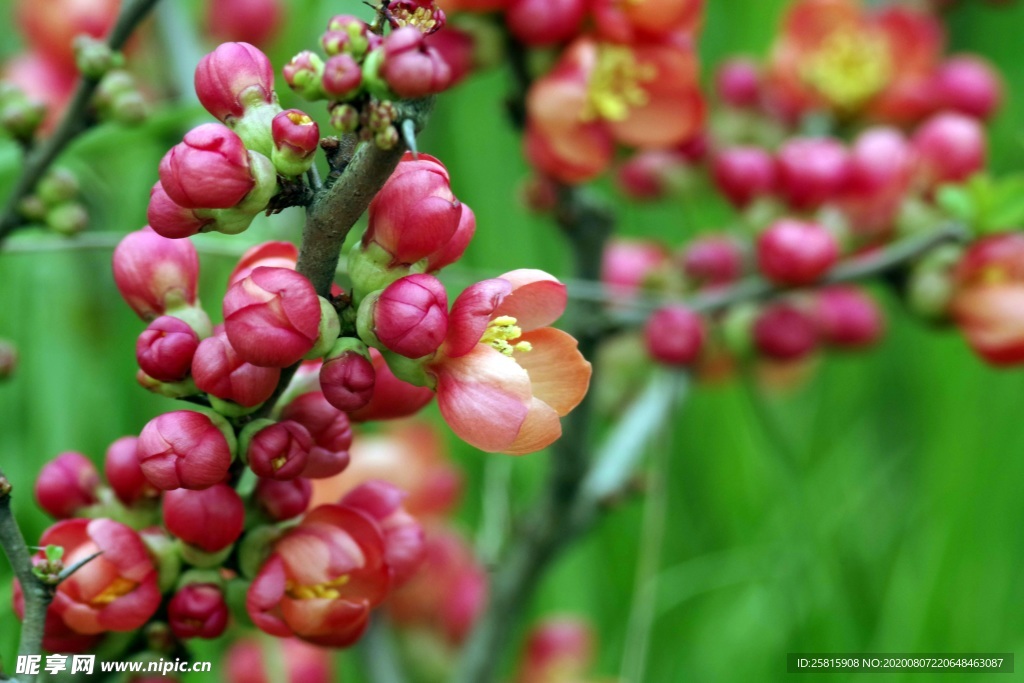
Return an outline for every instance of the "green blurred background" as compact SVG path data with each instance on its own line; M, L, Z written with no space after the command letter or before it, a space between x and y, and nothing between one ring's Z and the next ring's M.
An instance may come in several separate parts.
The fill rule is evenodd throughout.
M695 388L659 443L663 509L641 497L623 503L555 565L530 608L531 617L572 611L590 617L600 637L596 673L613 678L637 651L643 624L630 626L629 615L641 593L654 597L644 682L777 680L786 677L786 652L1024 652L1024 383L1018 371L991 371L972 356L955 332L929 330L901 314L899 303L879 289L890 316L890 332L877 350L859 355L822 357L807 384L785 395L765 394L749 381ZM99 462L108 444L174 404L136 386L133 349L142 325L122 302L110 276L111 245L55 249L56 239L25 233L0 252L0 336L14 340L22 355L15 379L0 386L0 464L18 490L14 508L31 543L49 522L32 504L30 491L42 463L63 450L80 450ZM480 75L442 98L421 147L441 157L450 169L455 192L478 213L478 235L458 270L467 276L489 277L516 267L539 267L567 276L568 251L552 225L525 212L513 191L527 170L501 107L509 76L500 68ZM106 235L140 228L159 159L189 124L204 119L194 108L161 113L142 129L100 128L79 142L63 162L80 173L94 229ZM992 128L992 166L997 173L1024 168L1024 4L998 5L968 0L948 14L952 48L979 52L998 64L1008 86L1008 102ZM709 0L706 25L700 41L706 76L722 57L734 53L765 54L784 3L779 0ZM720 228L729 217L720 203L696 190L684 201L640 207L617 200L623 234L656 236L675 246L699 231ZM445 432L454 456L468 475L461 520L472 530L480 517L486 467L510 467L513 510L527 507L547 467L545 454L507 461L473 451ZM248 244L272 237L297 240L302 216L293 209L235 238L201 238L203 299L214 314L233 260ZM295 2L286 28L271 54L277 64L315 43L327 16L362 11L356 0ZM9 567L0 562L0 657L12 663L18 629L9 608ZM17 171L16 156L7 144L0 146L0 187L8 189ZM14 54L19 43L10 22L0 24L0 55ZM657 572L637 582L638 557L654 553ZM345 681L361 680L345 654ZM871 680L922 680L909 673ZM960 682L982 677L968 673L947 676ZM10 0L4 0L2 16L11 16Z

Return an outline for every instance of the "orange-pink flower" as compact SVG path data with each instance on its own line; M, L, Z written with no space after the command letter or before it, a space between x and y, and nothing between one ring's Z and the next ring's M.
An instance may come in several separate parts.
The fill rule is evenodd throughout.
M681 35L673 35L632 45L600 41L588 36L581 37L568 47L554 70L534 84L528 96L525 146L528 159L542 173L565 183L579 183L600 175L611 163L616 144L645 149L672 147L685 142L699 130L704 118L704 103L699 90L697 61L689 40Z
M433 358L425 362L424 369L433 382L442 416L459 437L484 451L523 454L540 450L561 436L560 419L580 403L589 386L591 366L579 351L574 337L549 326L563 313L567 298L566 289L558 280L543 271L523 269L475 284L461 294L452 307L446 339Z
M999 366L1016 365L1024 362L1024 236L1016 231L987 237L973 244L962 257L955 274L956 292L952 304L952 312L972 349L990 364Z
M865 115L874 119L909 124L933 111L932 77L943 49L945 35L936 17L903 7L891 7L871 12L864 10L857 0L800 0L791 6L784 19L781 33L773 48L767 74L768 100L777 113L792 120L811 110L826 110L843 117Z

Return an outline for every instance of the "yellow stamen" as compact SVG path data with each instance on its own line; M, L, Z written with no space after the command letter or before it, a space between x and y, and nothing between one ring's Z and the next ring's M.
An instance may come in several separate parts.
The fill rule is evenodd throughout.
M290 598L303 600L308 599L336 599L340 597L340 593L339 589L348 583L351 578L347 575L343 575L335 579L324 583L312 585L298 585L291 581L286 581L285 592Z
M801 71L802 78L836 108L848 111L861 107L886 87L891 77L892 65L888 47L884 39L879 36L848 29L834 31L826 38L818 50L808 58Z
M657 75L657 69L652 65L638 62L634 53L628 47L606 44L598 46L597 62L591 75L588 87L588 102L583 114L583 120L587 122L599 119L614 121L621 121L627 118L631 108L639 107L648 103L650 97L641 84L654 80Z
M527 352L532 350L532 346L527 340L513 344L509 343L522 336L522 329L518 327L516 318L509 316L500 316L489 322L480 341L481 343L488 344L506 356L512 356L514 351Z
M978 281L984 285L997 285L1006 283L1010 279L1007 271L1004 267L996 265L991 265L983 269L979 275Z
M123 577L118 577L101 592L90 601L91 605L98 607L107 605L119 598L135 589L138 584L137 583Z
M287 458L284 456L279 456L279 457L271 460L271 465L275 471L280 469L287 462Z
M400 27L413 26L419 29L424 33L427 33L434 29L437 24L433 11L429 8L422 8L422 7L406 13L395 15L396 22Z

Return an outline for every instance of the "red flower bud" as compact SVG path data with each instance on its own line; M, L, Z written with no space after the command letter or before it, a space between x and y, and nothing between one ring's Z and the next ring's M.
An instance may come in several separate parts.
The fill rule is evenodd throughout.
M994 68L987 61L972 55L959 55L946 60L939 68L934 77L933 85L940 108L956 111L980 119L988 119L999 106L1003 97L1002 84Z
M231 119L243 116L247 108L275 102L273 66L265 54L253 45L243 42L225 42L201 59L195 73L195 89L200 102L214 117L226 123ZM235 0L226 0L242 7L254 4ZM222 10L211 6L211 14L220 14ZM225 0L215 0L211 5L223 4Z
M353 421L368 421L394 419L411 416L427 405L434 396L434 392L426 387L418 387L396 378L379 352L371 347L370 351L376 376L372 398L366 406L349 414Z
M216 221L211 217L205 218L198 216L195 210L183 207L174 202L164 190L162 184L158 181L151 190L150 200L147 210L147 219L153 230L163 237L174 239L186 238L199 232Z
M227 474L232 458L232 447L224 433L207 415L193 411L182 410L163 414L150 421L144 428L139 437L137 454L143 472L150 483L161 490L170 490L179 488L194 489L205 489L222 481Z
M447 334L448 312L447 295L443 285L433 275L417 274L401 278L384 289L372 307L372 331L383 345L396 353L411 358L420 358L437 350Z
M380 74L393 92L403 98L420 98L443 91L451 84L452 76L451 69L438 52L425 43L423 33L412 25L396 29L386 37L382 45L384 51L383 64Z
M601 280L616 296L631 297L651 278L655 276L667 263L668 255L664 247L657 242L646 240L615 238L606 245L602 259Z
M159 170L161 183L168 196L176 203L185 208L229 208L238 205L256 185L250 166L249 153L239 136L222 124L208 123L194 128L186 134L183 141L171 149L161 160Z
M309 392L298 397L289 403L282 412L281 419L286 420L294 420L305 427L314 441L314 446L310 450L307 465L301 476L313 478L320 478L334 475L344 470L349 461L349 448L352 442L352 431L348 416L328 403L321 392Z
M593 635L587 623L576 618L549 618L535 626L528 637L522 668L516 683L528 683L535 681L564 676L569 680L585 678L593 657L594 649Z
M281 28L284 11L284 3L280 0L212 0L207 4L206 25L212 37L218 41L240 41L263 47L271 41Z
M256 475L260 477L281 480L290 480L302 475L314 443L309 431L301 424L292 420L285 420L264 427L251 436L246 453L249 466Z
M955 292L952 304L953 315L972 349L988 363L999 366L1017 365L1024 362L1024 257L1024 235L1018 232L1008 232L987 237L974 243L964 254L955 271Z
M725 149L715 155L713 166L713 176L717 187L735 207L744 208L754 200L770 193L774 190L776 182L776 171L774 159L767 151L756 147L734 147Z
M458 225L454 233L448 241L446 245L439 250L435 251L427 257L427 271L435 272L459 260L467 248L475 233L476 227L475 214L467 204L461 204L462 209Z
M355 349L345 349L337 355L332 351L319 370L319 383L324 396L331 405L344 412L355 411L367 405L373 396L376 374L372 361Z
M361 511L375 520L384 535L386 561L391 573L393 585L398 586L405 582L417 569L424 555L424 533L419 523L403 509L402 504L407 494L393 484L377 480L363 483L341 498L340 505Z
M510 32L521 42L532 47L542 47L569 41L580 32L582 22L587 13L589 3L585 0L510 0L505 13L505 21Z
M725 104L744 109L757 107L760 102L760 74L757 64L751 60L743 58L732 58L722 63L715 76L715 83L718 96Z
M453 87L467 77L472 71L475 65L476 42L472 34L450 25L445 30L427 35L424 41L428 48L436 51L444 62L448 65L451 72L451 80L448 87Z
M305 511L309 506L312 495L312 484L308 478L299 477L286 481L274 479L259 478L253 495L253 499L257 506L267 514L273 521L282 521L296 517Z
M256 366L243 360L233 348L222 327L218 327L213 336L203 340L197 348L192 363L192 375L198 389L223 400L231 401L245 407L255 407L267 400L274 392L280 377L280 369Z
M289 176L299 176L310 168L319 145L320 138L318 125L305 113L295 108L278 113L273 120L271 126L274 148L272 160L279 173Z
M976 119L956 113L941 113L924 122L913 135L912 145L918 157L919 173L927 188L933 188L945 182L963 181L984 167L986 154L984 129Z
M693 364L700 356L705 335L702 320L699 315L683 306L670 306L659 309L653 313L646 323L644 333L648 352L655 361L671 366L685 366Z
M217 638L225 631L228 619L228 608L220 588L213 584L197 584L193 583L183 587L173 596L168 604L168 622L175 636L181 639L198 637L208 639Z
M373 242L392 255L394 264L411 264L440 252L447 252L447 248L460 226L463 206L452 193L448 173L443 164L435 158L422 153L416 160L407 152L395 171L372 201L369 208L369 225L363 239L364 247Z
M777 155L778 188L783 198L794 210L810 210L834 199L845 184L849 170L849 155L841 142L828 138L793 138L781 147Z
M879 127L869 129L861 133L854 142L851 152L850 172L840 200L840 206L849 218L852 229L857 236L871 241L888 237L912 179L914 159L909 143L899 131L892 128Z
M817 344L817 331L813 320L806 312L791 304L782 302L768 305L759 312L753 327L753 339L756 347L760 353L769 358L779 360L795 360L809 354Z
M344 100L355 94L362 84L362 71L360 65L348 54L342 53L331 57L325 62L322 83L323 90L332 100Z
M179 539L208 553L218 552L235 542L241 534L245 517L244 504L236 491L226 484L217 483L202 490L177 489L166 492L163 496L163 522L168 531Z
M107 449L104 465L104 471L107 481L117 497L124 504L130 507L142 500L156 498L160 493L146 478L141 468L137 452L138 437L127 436L116 440Z
M142 319L148 321L162 315L170 308L195 305L198 274L198 257L194 246L187 240L173 240L160 236L147 225L141 230L130 233L120 242L113 255L113 270L115 282L123 298Z
M757 243L758 268L766 278L776 283L786 285L806 285L817 280L834 265L838 258L838 244L832 234L818 223L800 221L793 219L780 219L768 227L759 237Z
M263 266L270 267L295 269L298 257L298 250L292 243L280 241L270 241L253 246L244 253L230 275L228 283L229 288L250 275L255 268Z
M738 242L729 237L712 235L695 239L688 244L682 256L682 268L687 277L702 285L721 286L735 281L743 275L745 257L742 249Z
M655 150L641 150L634 154L618 168L616 179L617 186L629 198L637 201L656 200L663 198L672 190L674 176L684 173L688 162L682 155L675 151Z
M230 288L224 298L223 307L225 331L233 347L243 359L258 366L283 368L296 363L313 348L318 339L321 316L320 302L312 285L303 275L286 268L258 267L247 277Z
M28 0L20 0L17 4L17 21L23 35L34 48L62 67L62 71L74 73L76 64L73 43L77 35L86 34L94 38L104 38L115 24L120 4L119 0L91 0L87 3L76 0L61 0L39 3Z
M827 288L819 292L816 300L815 313L819 335L823 343L834 347L855 349L873 345L884 331L884 320L877 304L866 294L857 288L845 286L837 286Z
M97 502L97 489L100 483L99 476L94 464L82 454L75 452L66 452L59 455L44 466L36 482L35 491L36 500L41 508L54 518L61 519L73 517L81 509Z
M139 337L136 346L136 358L141 370L151 377L163 382L177 382L188 376L194 355L199 344L199 338L195 331L184 321L171 316L162 316L152 321Z
M95 634L107 631L131 631L139 628L149 620L160 605L161 597L157 582L157 572L138 533L126 525L107 519L91 519L78 518L59 522L45 531L39 541L39 546L55 545L64 548L63 564L70 566L101 552L58 585L50 610L58 615L68 627L80 634ZM41 549L36 556L40 561L46 557Z

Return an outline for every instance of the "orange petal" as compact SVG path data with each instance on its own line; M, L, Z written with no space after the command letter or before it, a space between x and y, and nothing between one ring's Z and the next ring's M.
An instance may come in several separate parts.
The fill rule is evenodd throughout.
M562 417L578 405L587 392L592 370L591 365L578 350L576 339L563 331L548 327L526 333L520 338L530 343L534 349L528 352L516 352L513 357L529 374L533 396L545 402Z
M555 410L539 399L533 397L529 407L529 411L520 431L514 441L501 451L511 455L520 455L538 451L548 446L560 437L562 432L558 415Z

